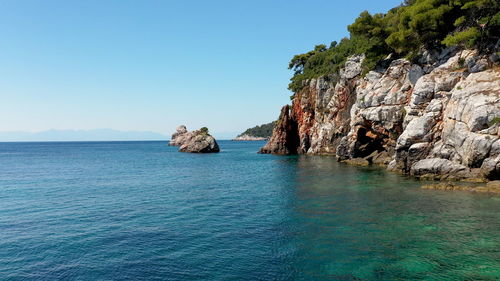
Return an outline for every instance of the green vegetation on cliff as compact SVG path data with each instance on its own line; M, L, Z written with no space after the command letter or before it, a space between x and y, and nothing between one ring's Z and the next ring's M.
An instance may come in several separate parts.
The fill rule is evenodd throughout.
M373 69L386 57L391 53L396 57L406 57L414 60L423 49L438 49L447 46L456 46L486 50L496 43L500 35L500 2L496 0L406 0L403 4L387 12L373 15L366 11L361 13L354 23L348 26L350 37L344 38L338 43L334 41L329 46L323 45L317 45L312 51L294 56L288 66L295 72L288 87L293 92L299 91L304 85L305 80L325 75L335 75L344 64L347 58L352 55L364 53L366 57L364 63L365 72Z
M201 127L203 128L199 128L201 129L199 130L201 134L205 135L209 135L209 129L206 127Z
M248 135L256 137L268 138L271 137L273 129L275 125L276 121L258 126L256 126L248 129L238 136L238 137L244 135Z

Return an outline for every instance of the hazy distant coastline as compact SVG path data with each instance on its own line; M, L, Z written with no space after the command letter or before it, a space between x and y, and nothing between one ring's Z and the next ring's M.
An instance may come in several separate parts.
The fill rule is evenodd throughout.
M159 133L148 131L122 131L110 129L95 129L91 130L49 130L37 132L10 131L4 132L0 132L0 142L44 141L115 141L138 140L167 140L168 137Z

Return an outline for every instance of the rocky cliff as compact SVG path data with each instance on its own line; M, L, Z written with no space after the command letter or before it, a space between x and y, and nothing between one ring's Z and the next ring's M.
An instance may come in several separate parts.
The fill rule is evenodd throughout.
M325 76L307 81L304 87L295 94L291 105L284 106L269 142L261 149L260 153L289 154L324 154L335 155L339 161L350 161L386 165L390 170L408 173L418 177L455 179L474 178L500 179L500 71L498 55L484 56L472 50L447 49L441 52L424 52L416 65L404 59L392 60L388 67L362 75L363 55L350 57L338 75Z

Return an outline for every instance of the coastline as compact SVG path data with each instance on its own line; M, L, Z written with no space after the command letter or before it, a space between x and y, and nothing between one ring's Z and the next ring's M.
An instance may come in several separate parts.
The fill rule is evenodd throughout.
M460 50L455 48L445 50L417 65L403 59L393 60L385 71L376 72L372 71L363 76L362 71L364 56L355 56L348 59L337 81L333 82L326 77L308 80L302 90L294 94L292 104L283 106L272 136L260 152L281 155L299 154L316 155L334 155L338 161L359 166L375 165L385 166L388 170L421 179L440 180L444 182L485 182L499 180L500 172L499 120L500 108L497 101L500 97L499 68L485 63L488 58L474 50ZM467 68L459 68L462 62Z
M265 141L269 140L269 138L263 137L258 137L246 134L243 135L235 137L237 138L232 139L232 141Z

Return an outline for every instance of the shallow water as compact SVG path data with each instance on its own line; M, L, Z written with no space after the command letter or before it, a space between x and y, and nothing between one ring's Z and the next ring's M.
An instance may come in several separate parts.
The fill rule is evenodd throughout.
M240 142L220 141L222 152L218 154L184 154L161 142L0 143L0 280L315 280L500 280L500 197L462 192L450 192L420 189L417 181L379 169L350 167L337 163L334 158L301 156L289 157L255 154L263 142Z

